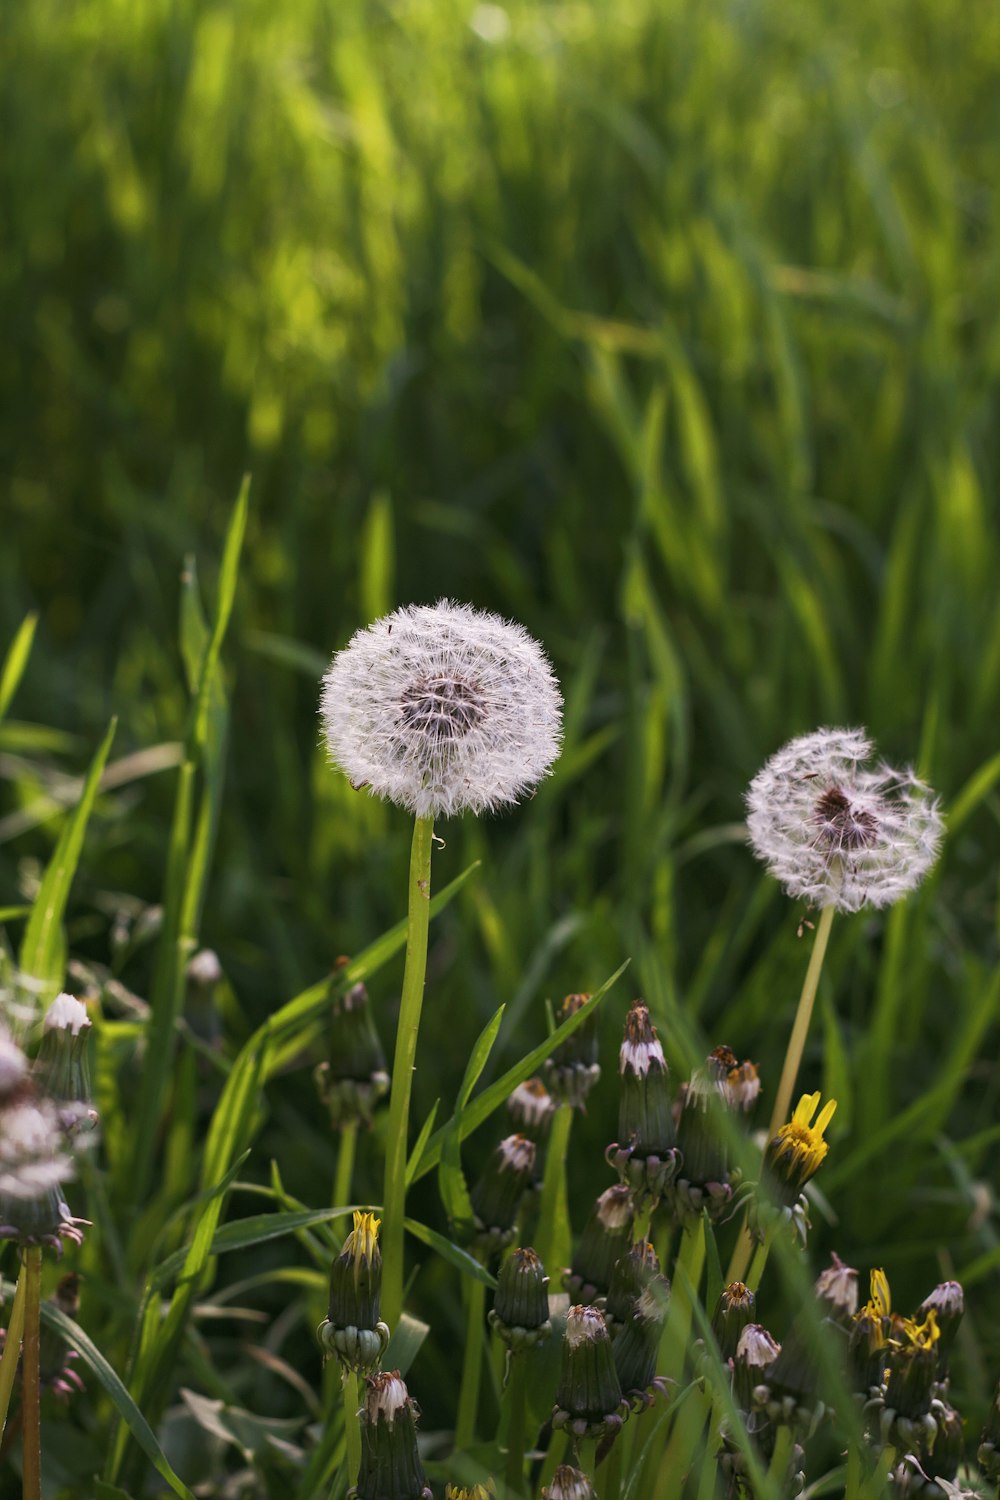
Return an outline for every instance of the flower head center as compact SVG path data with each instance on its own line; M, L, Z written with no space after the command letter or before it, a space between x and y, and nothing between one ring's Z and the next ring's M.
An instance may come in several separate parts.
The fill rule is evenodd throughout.
M852 851L874 845L878 835L878 820L872 811L853 802L844 790L837 786L831 786L822 793L815 805L814 819L819 828L819 838L836 850Z
M449 675L426 676L410 684L401 695L400 718L408 729L435 742L460 740L477 726L484 714L484 702L478 683Z

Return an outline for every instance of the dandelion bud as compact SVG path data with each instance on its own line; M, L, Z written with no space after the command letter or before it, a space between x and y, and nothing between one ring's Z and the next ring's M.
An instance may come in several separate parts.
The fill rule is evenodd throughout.
M507 1098L507 1106L512 1122L519 1133L526 1135L537 1143L546 1136L557 1104L539 1077L533 1077L519 1084Z
M774 755L752 781L747 794L747 825L752 848L790 896L817 907L832 906L843 912L890 905L917 886L935 861L944 829L933 791L908 771L897 772L883 763L867 770L873 747L862 729L822 729L792 740Z
M613 1334L631 1318L639 1298L651 1279L659 1273L660 1265L653 1244L647 1241L639 1241L634 1244L616 1261L612 1271L605 1309L606 1320Z
M705 1066L695 1071L686 1090L677 1133L677 1144L683 1163L677 1176L672 1196L674 1209L680 1219L698 1218L706 1208L711 1218L719 1218L728 1206L732 1195L723 1115L733 1109L731 1096L726 1087L726 1079L739 1064L729 1047L721 1046L708 1056Z
M752 1322L755 1305L754 1293L743 1282L735 1282L724 1288L719 1297L712 1319L712 1329L724 1364L734 1357L743 1331Z
M493 1309L489 1312L489 1322L498 1335L514 1353L533 1346L548 1337L551 1330L547 1291L549 1279L536 1252L530 1248L516 1248L504 1262L500 1269Z
M832 1253L830 1266L818 1276L815 1286L817 1295L825 1305L832 1319L849 1330L858 1307L857 1271L843 1263L836 1253Z
M361 1459L357 1483L347 1495L362 1500L433 1500L432 1491L427 1484L417 1448L416 1427L418 1410L398 1372L394 1371L366 1378L365 1399L361 1414Z
M550 1485L541 1491L542 1500L597 1500L597 1493L588 1477L583 1471L568 1465L562 1465L556 1469Z
M960 1282L950 1280L939 1284L924 1300L918 1310L918 1316L925 1318L930 1311L934 1311L940 1335L938 1345L939 1375L946 1375L949 1356L964 1313L964 1293Z
M1000 1484L1000 1384L999 1382L982 1431L977 1454L978 1463L985 1478L992 1484Z
M625 1024L625 1033L619 1056L621 1084L618 1133L620 1142L608 1147L607 1159L634 1192L658 1200L676 1174L681 1161L677 1152L666 1061L646 1004L639 1000L630 1007Z
M621 1427L623 1420L623 1395L613 1356L611 1343L603 1314L593 1306L574 1306L569 1309L564 1337L561 1372L552 1417L553 1428L566 1428L577 1439L611 1435Z
M497 1253L514 1238L518 1213L524 1192L531 1182L534 1166L536 1149L533 1142L520 1135L510 1135L500 1143L470 1194L476 1221L478 1247L485 1256Z
M319 1327L317 1335L326 1355L336 1355L345 1368L356 1373L367 1373L376 1367L389 1341L390 1329L380 1318L382 1263L377 1237L380 1221L370 1213L354 1211L353 1228L330 1267L328 1317Z
M195 1035L210 1046L215 1047L220 1043L222 1030L217 1000L217 993L224 976L218 955L211 949L203 949L195 953L186 966L185 975L187 982L184 1010L185 1019Z
M634 1204L630 1190L622 1184L616 1184L599 1195L591 1216L580 1235L569 1272L564 1275L563 1283L570 1292L584 1302L591 1302L608 1293L615 1263L627 1250L631 1242L634 1213Z
M818 1397L820 1378L820 1362L813 1340L804 1336L794 1324L767 1373L766 1384L768 1388L767 1412L774 1424L808 1427L822 1412L823 1406ZM827 1325L840 1338L844 1337L843 1329L831 1322Z
M330 756L356 787L364 787L423 818L489 810L515 802L547 773L558 753L561 736L561 694L543 650L522 627L466 605L440 601L434 606L406 606L358 631L344 649L336 654L324 679L320 710Z
M496 1500L496 1488L491 1478L485 1485L477 1483L471 1487L453 1485L449 1483L445 1485L445 1500Z
M669 1283L664 1276L653 1277L641 1293L631 1318L625 1322L612 1345L614 1361L622 1389L628 1399L647 1406L652 1400L650 1393L656 1379L655 1371L669 1295Z
M45 1015L41 1043L32 1071L40 1093L53 1102L61 1129L69 1135L92 1130L97 1124L97 1112L92 1108L87 1039L92 1028L85 1006L73 996L63 992L54 1000Z
M321 1097L329 1110L331 1122L336 1129L359 1121L370 1125L375 1107L388 1090L390 1081L384 1053L373 1019L365 986L359 983L341 995L335 977L330 983L331 1013L329 1040L329 1060L318 1067L315 1075Z
M882 1385L885 1373L886 1355L891 1309L891 1296L888 1281L883 1270L879 1268L870 1272L870 1300L853 1317L848 1346L849 1362L855 1391L865 1395Z
M920 1421L929 1411L938 1369L937 1344L940 1335L935 1312L931 1310L920 1324L913 1318L892 1317L888 1347L887 1405L901 1418Z
M600 1067L598 1063L598 1039L595 1014L591 1014L572 1034L557 1047L545 1065L550 1092L557 1103L566 1104L579 1109L583 1109L587 1097L600 1078ZM587 993L566 995L557 1015L560 1024L581 1009L591 997Z
M783 1207L791 1209L796 1205L804 1187L812 1179L830 1149L823 1135L837 1108L837 1101L830 1099L822 1109L814 1126L811 1122L820 1100L820 1092L801 1097L790 1122L780 1127L777 1133L768 1143L764 1158L762 1185L766 1195Z
M780 1352L781 1346L762 1325L750 1323L743 1329L737 1345L733 1367L733 1391L737 1406L744 1412L749 1412L754 1404L755 1392L765 1380L768 1372Z

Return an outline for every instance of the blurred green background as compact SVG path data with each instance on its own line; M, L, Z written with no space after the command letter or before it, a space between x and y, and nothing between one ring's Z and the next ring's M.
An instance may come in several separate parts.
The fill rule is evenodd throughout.
M626 999L645 992L674 1053L689 1023L776 1073L805 960L794 911L741 846L745 782L781 741L821 723L866 723L888 758L915 762L944 797L951 833L938 873L905 909L838 922L805 1078L841 1099L825 1187L839 1223L816 1234L861 1267L885 1262L903 1303L977 1261L983 1299L996 1282L995 1146L1000 670L998 375L1000 371L1000 12L990 0L834 0L823 6L776 0L459 1L41 1L5 7L0 164L0 445L3 461L0 633L6 643L28 609L41 614L31 665L0 739L0 876L6 901L26 889L109 715L118 713L119 785L101 799L75 892L71 944L83 959L106 962L114 914L160 897L173 792L172 762L188 705L177 628L180 573L193 553L208 600L240 474L252 472L251 515L234 621L224 650L232 697L227 789L201 938L220 952L246 1028L401 915L408 820L351 792L318 751L317 679L332 649L394 603L454 596L520 619L547 646L568 695L567 753L534 802L497 821L446 826L436 882L481 854L484 869L437 928L424 1044L442 1065L418 1074L416 1116L458 1087L465 1049L500 1000L512 1001L497 1067L544 1033L542 998L597 985L627 955L633 967L604 1013L607 1074ZM298 1079L277 1095L266 1142L308 1202L325 1192L333 1150ZM593 1192L591 1164L615 1117L612 1089L579 1132L579 1213ZM979 1327L965 1353L966 1391L981 1400L1000 1349ZM390 1034L397 970L374 993ZM141 996L148 979L141 950L120 977Z

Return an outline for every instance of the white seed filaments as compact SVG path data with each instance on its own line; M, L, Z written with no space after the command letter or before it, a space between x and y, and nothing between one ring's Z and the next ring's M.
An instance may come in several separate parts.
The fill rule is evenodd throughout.
M866 767L874 748L862 729L822 729L790 741L770 759L752 781L747 794L747 826L753 850L793 898L803 899L813 906L832 906L843 912L891 905L920 883L936 859L944 827L933 791L910 771L896 771L884 763Z
M433 606L406 606L359 632L334 659L323 681L321 713L331 758L352 781L422 817L444 816L470 809L477 812L514 802L546 775L558 753L561 735L561 694L543 650L522 627L466 605L442 601Z

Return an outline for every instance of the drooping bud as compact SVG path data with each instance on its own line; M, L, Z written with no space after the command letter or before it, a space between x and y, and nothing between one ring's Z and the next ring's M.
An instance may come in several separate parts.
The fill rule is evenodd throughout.
M857 1271L841 1261L835 1251L831 1256L831 1265L819 1274L815 1286L816 1294L824 1304L829 1316L845 1328L850 1328L858 1307Z
M619 1056L619 1069L621 1084L618 1131L619 1141L608 1148L607 1159L635 1193L658 1199L676 1175L680 1164L672 1112L667 1064L647 1007L640 999L630 1007L626 1018L624 1037Z
M416 1434L418 1410L398 1372L394 1371L367 1377L364 1403L361 1414L361 1460L357 1484L347 1494L361 1500L433 1500L419 1457Z
M583 1471L568 1465L562 1465L556 1469L550 1485L541 1490L542 1500L597 1500L597 1493L588 1477Z
M603 1315L597 1308L587 1305L570 1307L565 1328L561 1371L552 1418L554 1429L566 1428L577 1439L609 1436L620 1428L627 1411L614 1361L611 1342Z
M626 1252L631 1242L634 1213L634 1202L630 1190L624 1184L614 1184L598 1197L593 1211L579 1238L569 1271L563 1278L565 1287L582 1302L590 1302L607 1294L616 1261Z
M551 1333L547 1291L549 1280L539 1257L531 1247L515 1249L500 1268L493 1309L489 1313L490 1324L513 1353L533 1347Z
M600 1078L600 1067L598 1061L598 1038L595 1015L591 1014L554 1052L545 1064L550 1092L556 1101L580 1109L584 1108L587 1097ZM560 1024L581 1009L590 998L589 994L571 994L564 998L557 1017Z
M556 1102L540 1078L533 1077L519 1084L507 1098L507 1108L516 1130L539 1143L547 1135L551 1121L556 1109Z
M964 1311L964 1295L962 1285L953 1279L937 1285L921 1304L917 1314L918 1318L925 1319L929 1312L934 1311L939 1331L938 1351L939 1371L942 1376L947 1374L948 1361Z
M637 1241L614 1263L604 1311L609 1328L614 1336L619 1328L631 1318L639 1298L651 1279L659 1273L660 1265L653 1244L648 1241Z
M749 1412L754 1404L764 1404L761 1400L755 1398L755 1394L766 1381L768 1371L780 1353L781 1346L761 1324L750 1323L743 1329L738 1342L733 1364L733 1393L737 1405L743 1412ZM768 1394L765 1388L763 1395L765 1402Z
M625 1322L612 1346L616 1370L626 1399L649 1405L652 1399L651 1391L656 1380L656 1364L669 1297L669 1284L664 1276L652 1278L641 1294L631 1318Z
M734 1357L743 1331L753 1320L755 1301L754 1293L742 1282L735 1282L724 1288L719 1297L712 1319L712 1330L719 1348L720 1355L724 1364Z
M534 1142L523 1136L511 1135L501 1141L470 1194L477 1230L477 1249L486 1256L497 1253L512 1241L515 1235L517 1218L524 1192L530 1184L534 1168L536 1149Z
M85 1005L67 993L61 993L52 1003L45 1015L41 1043L31 1072L40 1094L53 1102L61 1129L68 1135L89 1131L96 1127L98 1116L92 1105L87 1041L92 1027Z
M377 1236L380 1221L370 1213L354 1211L353 1227L340 1252L332 1261L329 1282L328 1316L316 1332L326 1355L335 1355L345 1368L356 1373L368 1373L376 1367L389 1341L390 1329L380 1318L382 1262Z
M338 1129L357 1121L370 1125L375 1107L388 1090L390 1081L383 1050L373 1019L365 986L359 983L342 993L338 991L336 974L330 984L331 1012L329 1039L329 1060L318 1067L315 1074L317 1085L330 1114L331 1123Z

